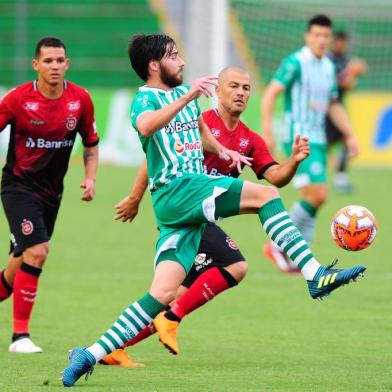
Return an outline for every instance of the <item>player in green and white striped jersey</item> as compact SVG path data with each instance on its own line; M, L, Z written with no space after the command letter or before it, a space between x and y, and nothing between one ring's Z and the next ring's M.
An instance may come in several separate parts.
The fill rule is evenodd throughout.
M272 152L274 148L274 140L272 126L272 115L277 96L284 91L285 124L282 136L283 147L286 154L291 152L289 148L296 135L308 136L310 145L310 156L301 163L293 180L294 186L300 190L300 200L294 204L290 213L291 218L309 244L312 240L315 226L315 218L317 211L327 200L327 152L325 123L327 114L345 136L345 141L350 155L355 156L358 152L358 143L347 115L342 105L338 100L338 92L334 64L327 55L332 38L332 22L326 15L316 15L308 21L308 30L305 36L306 45L283 60L273 79L266 89L263 99L262 110L262 127L265 139ZM270 243L265 248L266 254L285 270L288 261L277 247Z
M62 379L64 386L72 386L82 375L91 373L94 364L108 354L121 347L136 336L174 299L176 292L194 262L206 222L214 222L221 218L248 213L258 214L264 229L271 239L280 245L298 267L307 281L312 298L320 298L353 279L366 269L362 266L344 270L337 270L321 266L313 256L304 239L289 217L275 188L225 176L213 177L202 173L202 147L217 154L223 159L227 160L241 172L243 164L250 164L251 160L223 146L215 139L201 117L196 101L201 95L210 96L209 86L216 85L216 77L199 78L190 88L182 84L183 62L172 39L163 35L135 36L130 43L129 52L132 67L147 84L139 90L132 105L131 120L141 139L147 158L148 174L154 210L160 230L155 261L155 271L151 287L145 295L125 309L112 326L92 345L86 349L74 349L70 355L70 363L64 370ZM305 144L299 148L298 161L308 156L308 148Z

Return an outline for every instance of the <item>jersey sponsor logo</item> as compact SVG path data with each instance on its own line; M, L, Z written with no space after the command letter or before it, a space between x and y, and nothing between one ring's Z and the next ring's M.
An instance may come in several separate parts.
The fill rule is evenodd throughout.
M72 147L75 141L71 139L67 140L46 140L42 138L37 138L35 141L33 138L29 137L26 142L25 147L28 148L32 148L53 149L57 149L69 147Z
M80 109L80 101L78 100L76 101L68 102L67 105L68 110L71 111L76 111Z
M211 129L211 133L215 138L219 138L221 134L221 133L220 129L212 128Z
M173 121L166 125L164 129L166 133L178 133L198 128L198 120L194 120L187 122Z
M251 141L247 138L240 138L239 146L242 148L244 148L248 147L248 146L250 142Z
M185 151L193 151L200 150L201 148L201 143L202 142L198 141L191 143L185 142L187 143L183 143L179 141L176 141L174 147L175 151L179 154L181 154Z
M24 106L25 110L36 111L39 109L39 103L37 102L25 102Z
M32 222L30 220L24 219L22 223L21 222L22 232L25 235L30 235L33 231L34 228Z
M66 120L66 126L67 130L72 131L76 128L77 122L77 121L76 117L72 116L68 116Z
M230 237L226 237L226 241L229 247L234 250L238 250L238 246L236 244Z

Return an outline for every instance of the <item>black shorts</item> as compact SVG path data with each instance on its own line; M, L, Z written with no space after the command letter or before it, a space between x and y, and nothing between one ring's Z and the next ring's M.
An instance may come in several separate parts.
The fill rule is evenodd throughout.
M332 145L343 140L343 134L334 124L329 117L328 115L326 118L326 133L327 141L328 145Z
M27 248L37 244L49 241L53 232L60 204L60 202L55 205L46 203L32 192L22 190L20 191L2 190L1 197L3 206L8 222L10 230L11 242L10 253L17 257L21 255Z
M225 267L238 262L246 260L243 255L242 255L237 246L229 236L218 226L212 223L208 223L201 240L197 256L189 273L183 282L182 285L189 288L201 274L210 268L215 267Z

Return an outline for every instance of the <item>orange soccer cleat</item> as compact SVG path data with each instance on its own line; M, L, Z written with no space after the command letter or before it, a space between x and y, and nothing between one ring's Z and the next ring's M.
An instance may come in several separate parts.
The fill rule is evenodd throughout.
M177 355L180 351L177 342L177 331L179 324L179 322L167 319L162 311L153 321L153 324L159 336L160 341L172 354Z
M291 266L286 255L280 250L278 246L271 241L268 241L263 248L264 255L272 261L278 269L289 274L294 273L301 273L300 269Z
M114 366L116 365L127 368L134 367L141 367L146 366L142 363L134 362L132 359L125 350L121 348L114 351L103 358L99 361L99 364L103 365L107 365Z

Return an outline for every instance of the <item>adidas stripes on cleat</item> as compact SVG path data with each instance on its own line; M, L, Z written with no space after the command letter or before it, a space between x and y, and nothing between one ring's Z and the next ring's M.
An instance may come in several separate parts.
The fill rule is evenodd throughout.
M343 285L349 284L351 281L355 281L358 276L362 276L367 267L362 266L358 266L348 269L335 269L331 268L337 263L336 259L332 264L326 267L320 267L312 281L307 281L310 294L313 299L321 299L330 294L334 290L338 288Z

